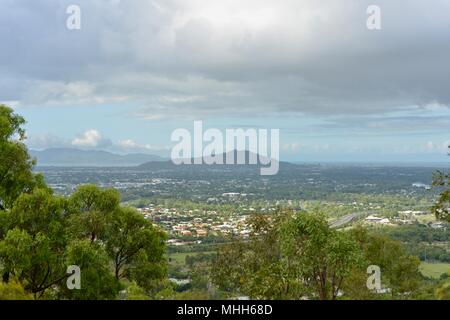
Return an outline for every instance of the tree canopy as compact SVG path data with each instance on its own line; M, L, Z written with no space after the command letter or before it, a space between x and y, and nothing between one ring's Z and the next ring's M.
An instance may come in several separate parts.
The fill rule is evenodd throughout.
M432 210L435 214L438 219L445 221L450 222L450 172L446 173L442 171L435 172L433 179L433 186L441 189L439 196L435 204L432 208Z
M115 189L103 189L93 185L80 185L70 197L55 196L52 191L45 183L41 175L33 173L34 160L30 157L24 144L25 134L23 127L25 121L10 108L0 104L0 271L3 276L0 285L0 297L34 298L105 299L116 298L123 285L120 280L134 281L144 287L148 287L148 283L164 279L166 275L165 245L166 235L161 229L155 226L134 209L120 206L120 194ZM77 265L81 272L81 288L72 290L67 288L66 281L71 274L67 274L67 267Z
M23 142L26 137L23 127L25 123L24 118L14 113L12 109L4 105L0 105L0 210L10 209L15 201L23 192L29 192L34 188L40 186L41 188L45 186L42 175L33 174L32 169L35 162L29 155L26 147Z
M391 298L403 299L413 295L420 283L419 260L415 257L409 256L401 244L385 237L369 234L366 229L359 228L349 231L332 229L321 212L296 212L286 211L278 214L275 218L271 216L255 216L252 225L254 232L248 241L237 241L222 247L212 266L211 276L216 285L230 294L242 294L252 298L269 299L317 299L324 300L341 298L364 299L374 299L380 297L366 287L367 276L367 266L376 265L381 269L383 285L387 288Z

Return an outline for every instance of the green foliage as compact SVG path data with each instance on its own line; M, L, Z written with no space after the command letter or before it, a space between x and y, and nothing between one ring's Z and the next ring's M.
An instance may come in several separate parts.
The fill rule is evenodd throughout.
M47 190L36 189L30 194L22 194L17 200L12 210L7 212L4 219L7 230L4 240L0 242L0 257L3 267L3 271L9 273L24 284L24 287L38 297L47 289L60 281L64 269L61 256L65 249L66 241L62 219L63 203L62 199L56 198Z
M450 173L448 172L446 173L438 170L435 174L433 178L433 185L441 190L437 201L432 208L432 210L435 214L438 219L445 221L450 222Z
M418 267L421 261L416 257L409 255L402 244L381 235L373 234L360 227L347 231L338 231L330 228L324 216L318 212L308 213L303 212L294 214L289 212L277 216L274 221L267 217L257 216L252 226L254 233L250 240L245 242L237 242L222 247L212 265L211 274L214 283L230 294L244 294L252 298L273 299L297 299L301 298L316 299L384 299L387 295L370 291L365 284L368 278L366 270L369 265L378 265L381 270L382 287L389 288L390 298L399 299L415 298L420 294L423 283Z
M12 209L2 212L0 218L5 235L4 239L0 242L0 265L4 275L11 276L21 282L27 292L32 292L35 298L48 298L47 291L55 289L56 297L74 299L114 299L121 288L119 280L123 278L135 279L138 284L147 288L152 281L163 278L166 274L165 245L166 235L133 209L120 207L118 193L113 190L103 190L91 185L81 187L68 199L56 197L46 189L36 189L29 193L22 194L16 201ZM82 285L81 290L68 290L65 283L68 276L66 270L68 265L78 265L81 270Z
M175 283L170 282L164 282L162 287L154 294L154 298L160 300L206 300L211 299L210 295L207 291L203 290L195 290L197 289L182 291L184 292L177 292Z
M12 109L4 105L0 104L0 210L11 208L15 200L24 192L29 192L36 187L44 187L43 176L33 174L32 168L36 162L31 159L23 142L25 138L25 132L23 128L25 121L22 117L14 113Z
M34 294L35 297L41 297L45 290L59 282L64 271L59 254L53 247L54 242L51 238L44 234L39 232L35 236L31 236L27 231L14 228L8 232L4 240L0 244L0 256L3 261L4 271L11 273L16 278L23 283L26 290Z
M120 195L115 189L101 189L93 185L80 186L69 199L54 196L50 188L46 186L42 176L33 174L32 169L35 162L31 159L24 144L25 132L22 127L25 121L6 106L0 105L0 269L6 282L0 285L0 296L15 298L27 298L30 292L34 298L47 298L51 297L75 299L114 299L121 288L119 278L135 278L139 285L166 276L165 259L165 234L132 209L120 207ZM68 265L76 265L81 268L82 290L68 290L66 284L68 276L66 270ZM18 282L7 282L15 278ZM114 274L111 265L116 266Z
M394 226L396 227L385 227L379 231L380 234L392 239L403 243L408 253L411 255L417 256L421 261L433 261L450 262L450 251L448 245L450 242L450 229L448 228L435 229L423 224L415 223L417 224Z
M0 282L0 301L5 300L29 300L33 299L31 295L26 293L24 289L20 283L16 281L10 281L7 283Z
M351 272L353 268L360 266L363 261L361 252L358 250L357 243L345 232L339 232L333 229L329 228L328 223L323 216L317 213L300 213L289 219L282 225L281 230L282 234L280 238L283 252L285 257L290 260L297 270L297 275L304 283L306 287L312 290L313 296L322 300L333 299L337 297L343 281Z
M368 275L365 269L358 267L354 267L348 275L344 280L342 284L342 290L345 294L343 298L345 299L360 300L376 300L382 298L384 298L372 290L367 289L367 281Z
M11 211L7 214L6 225L8 229L17 228L27 231L30 235L34 236L38 233L49 234L57 244L64 245L66 238L64 234L64 223L63 218L65 210L65 200L61 198L53 196L49 190L45 189L35 189L29 194L22 194L15 203Z
M174 294L171 298L173 300L207 300L210 298L207 292L198 290L188 290L190 291L186 291L179 293Z
M316 299L336 299L343 280L349 275L352 269L362 263L362 255L358 249L357 244L348 234L338 232L329 228L327 222L322 215L315 213L308 213L294 214L289 212L279 215L274 222L260 216L255 218L252 225L255 231L251 241L234 243L226 246L221 249L212 268L212 279L222 289L231 292L238 292L254 298L277 299L298 299L306 297Z
M382 230L382 233L390 238L403 242L411 242L415 243L426 242L430 243L433 242L445 242L450 243L450 229L433 229L428 226L421 224L413 224L411 225L403 225L389 228L388 226Z
M130 277L137 281L139 285L146 287L147 280L162 278L166 273L165 267L166 263L164 258L166 234L155 227L133 208L117 208L113 213L108 222L105 242L107 252L113 260L116 278Z
M145 289L144 289L140 287L134 282L129 285L126 291L127 293L126 299L129 300L149 300L150 298Z
M251 241L246 242L240 241L223 246L219 251L211 269L211 276L214 283L221 289L231 294L235 293L250 296L251 298L270 299L299 299L304 293L303 286L299 285L295 277L294 270L280 258L282 258L278 232L274 226L279 224L271 224L268 217L260 216L255 216L251 222L255 231L252 236Z
M90 237L91 241L95 241L97 238L102 236L106 229L107 222L111 218L112 214L119 206L120 196L116 190L112 189L100 189L93 185L82 185L72 195L69 200L69 212L71 216L69 219L69 225L72 226L71 231L78 237Z
M61 286L60 294L62 298L66 298L78 300L91 300L114 299L120 289L120 285L111 272L109 265L109 258L103 247L97 243L92 243L87 239L75 240L70 243L66 250L65 259L65 264L79 266L81 271L81 289L77 290L68 290L66 286Z
M435 293L437 298L437 299L444 300L450 300L450 271L449 271L446 278L443 279L444 281L442 285L438 288L437 288Z
M399 242L393 240L381 235L376 234L372 234L361 228L357 228L351 231L354 237L358 242L364 254L367 265L375 265L380 267L382 284L384 288L389 288L391 293L392 298L406 299L413 296L420 288L422 278L419 269L420 261L417 257L409 255L403 245Z

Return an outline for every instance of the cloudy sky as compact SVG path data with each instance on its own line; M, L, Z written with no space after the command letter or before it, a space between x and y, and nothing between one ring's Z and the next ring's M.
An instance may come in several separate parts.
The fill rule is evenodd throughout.
M450 0L423 1L361 0L138 0L58 1L0 0L0 101L13 107L27 118L28 144L31 148L70 147L101 149L119 152L144 152L168 155L171 146L170 135L175 128L193 129L193 120L203 120L205 127L226 128L280 128L282 158L289 160L381 160L448 161L445 148L450 142ZM67 29L67 7L77 4L81 10L81 29ZM368 30L368 5L377 5L381 11L381 30Z

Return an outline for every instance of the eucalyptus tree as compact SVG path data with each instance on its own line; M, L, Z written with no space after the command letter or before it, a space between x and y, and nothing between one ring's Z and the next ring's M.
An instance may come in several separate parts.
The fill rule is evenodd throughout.
M438 219L445 221L450 222L450 172L437 171L433 178L433 186L441 189L438 199L432 209Z
M32 173L32 169L35 164L35 160L31 158L24 143L26 136L25 131L23 127L25 123L24 118L17 114L10 108L5 105L0 104L0 210L10 209L17 198L24 192L29 192L37 186L41 187L45 186L42 175Z

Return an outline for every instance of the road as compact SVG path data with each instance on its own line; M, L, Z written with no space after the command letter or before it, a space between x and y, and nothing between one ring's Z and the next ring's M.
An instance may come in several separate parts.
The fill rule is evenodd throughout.
M364 212L360 212L354 213L341 217L334 221L329 224L330 227L333 228L338 228L348 223L366 215L368 215L376 213L376 211L368 211Z

